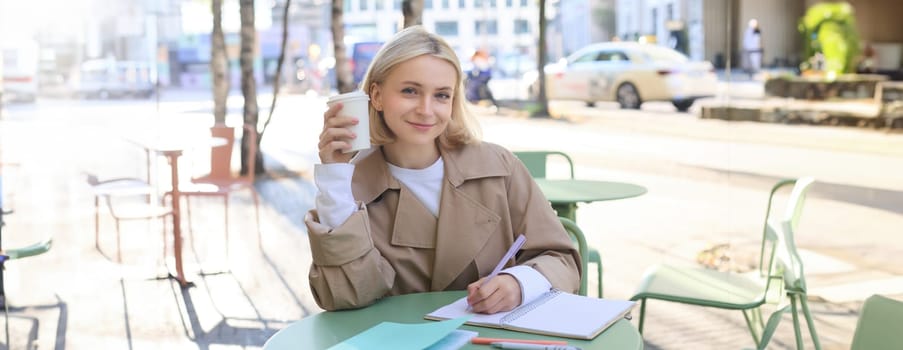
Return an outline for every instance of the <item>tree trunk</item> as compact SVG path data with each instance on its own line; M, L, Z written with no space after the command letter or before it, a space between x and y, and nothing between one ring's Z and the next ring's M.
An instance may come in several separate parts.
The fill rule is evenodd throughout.
M241 88L244 101L243 116L244 124L255 126L255 133L258 120L258 109L256 87L256 81L254 75L254 55L256 46L256 30L254 20L254 0L240 0L240 17L241 27L240 31L241 43L240 55L241 77ZM250 159L247 155L248 149L247 143L250 139L247 134L242 138L241 153L242 165L241 170L241 174L247 174L250 168L244 159ZM253 167L253 171L257 174L263 173L263 158L261 153L258 149L257 160Z
M344 43L343 0L332 0L331 21L331 29L334 46L334 54L336 61L335 68L337 89L339 93L351 92L354 88L352 75L348 60Z
M282 70L285 59L286 43L287 45L288 33L289 11L291 4L291 0L286 0L282 18L282 33L280 47L280 52L278 58L273 85L273 94L270 108L262 129L259 134L257 140L257 148L260 148L261 141L266 130L271 121L275 109L281 83Z
M415 25L422 25L423 0L403 0L402 4L402 8L404 19L403 25L405 29L406 28Z
M211 38L211 66L213 90L214 110L214 120L216 125L225 124L225 120L227 112L226 102L230 86L228 63L228 59L225 46L224 35L222 27L222 0L212 0L213 28Z
M548 101L546 93L546 82L544 70L546 63L546 17L545 10L546 0L538 0L539 6L539 31L537 55L537 62L538 82L539 80L537 99L538 108L532 113L531 117L546 118L550 116L548 108Z

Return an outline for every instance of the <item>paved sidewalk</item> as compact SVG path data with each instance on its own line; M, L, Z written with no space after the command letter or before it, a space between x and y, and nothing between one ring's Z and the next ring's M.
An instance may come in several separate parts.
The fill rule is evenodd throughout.
M12 307L10 326L13 349L223 349L260 347L269 336L295 320L319 311L310 294L306 278L310 257L302 216L313 204L315 189L311 181L311 166L317 159L312 141L318 133L316 117L281 116L276 119L263 145L269 173L256 183L262 198L262 224L260 237L255 230L249 195L236 195L232 200L229 257L224 256L221 202L193 201L193 240L186 238L186 270L209 272L191 275L194 288L180 289L171 279L154 279L161 271L159 223L130 223L123 230L123 265L110 260L116 247L111 219L102 214L101 253L94 248L92 197L79 172L86 170L110 176L141 176L144 161L102 125L62 121L2 121L3 158L25 160L15 176L4 174L4 186L15 186L14 210L3 230L5 247L25 244L49 233L55 237L52 253L11 263L7 269L7 292ZM650 185L650 194L631 200L580 206L580 226L591 227L592 245L604 248L606 297L628 298L646 266L658 262L692 263L696 252L714 237L691 233L696 227L675 227L681 216L699 217L698 225L729 238L739 259L753 247L759 238L743 238L744 229L761 225L759 217L738 217L738 213L757 212L761 191L767 190L770 179L733 175L748 185L723 193L720 174L701 179L663 177L639 164L616 163L623 168L590 164L577 170L581 176L625 179ZM646 332L647 349L737 349L753 347L740 313L663 303L651 303ZM824 349L847 349L861 302L860 298L843 299L841 290L832 299L814 298L811 304ZM848 268L882 281L900 276L868 269L807 249L806 261L812 287L841 286L852 281L842 270ZM560 121L527 120L506 114L496 115L477 109L488 138L512 148L526 148L531 140L526 132L517 140L502 137L500 131L515 123L530 132L561 126ZM570 116L607 137L622 133L629 123L617 118L601 120L575 112ZM817 198L819 204L803 224L821 227L818 219L852 209ZM696 129L671 119L642 132L684 134ZM785 317L772 349L793 348L792 321ZM710 200L727 196L747 205L739 208L720 208ZM291 98L280 110L297 111L304 106L303 98ZM709 220L728 217L740 222L727 227ZM656 213L656 220L644 219L636 213ZM863 210L864 215L893 215ZM697 213L708 213L716 218L702 219ZM578 159L589 159L579 151L574 152ZM896 146L900 141L896 138L886 141ZM52 147L47 140L66 147Z

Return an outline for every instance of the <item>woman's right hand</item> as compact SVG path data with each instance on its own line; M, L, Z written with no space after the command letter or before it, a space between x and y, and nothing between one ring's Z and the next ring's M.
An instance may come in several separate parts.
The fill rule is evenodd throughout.
M351 148L351 141L358 136L348 128L359 123L358 119L354 117L337 115L343 106L340 102L329 108L324 114L324 125L320 137L318 146L320 159L322 164L333 163L348 163L357 152L352 152L344 153L343 151Z

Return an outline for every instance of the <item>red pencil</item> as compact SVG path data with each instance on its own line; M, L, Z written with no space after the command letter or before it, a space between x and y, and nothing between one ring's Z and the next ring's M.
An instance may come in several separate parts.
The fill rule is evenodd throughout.
M497 338L488 338L476 337L471 340L472 344L486 345L490 345L495 342L521 343L528 344L551 345L568 345L567 341L547 340L533 340L519 339Z

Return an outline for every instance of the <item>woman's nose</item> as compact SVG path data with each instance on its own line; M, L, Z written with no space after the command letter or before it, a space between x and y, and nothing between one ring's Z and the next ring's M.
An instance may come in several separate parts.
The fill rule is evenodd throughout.
M417 112L421 114L428 114L430 110L431 106L431 97L427 95L424 95L420 100L417 107Z

